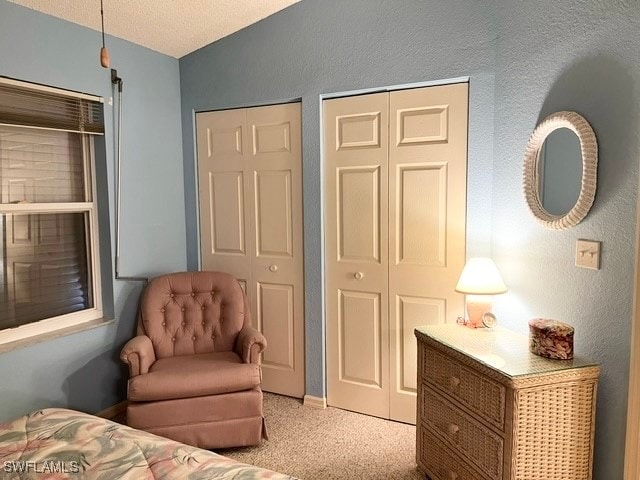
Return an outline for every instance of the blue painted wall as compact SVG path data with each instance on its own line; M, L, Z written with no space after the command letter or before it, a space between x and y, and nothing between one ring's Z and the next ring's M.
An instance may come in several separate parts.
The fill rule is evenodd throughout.
M179 84L178 60L109 36L107 40L113 66L124 80L124 119L123 154L121 275L152 275L186 268ZM113 108L105 104L106 136L98 141L97 168L101 232L103 287L106 292L106 313L116 317L116 323L0 354L0 421L46 406L63 406L91 412L98 411L125 399L127 373L118 360L119 349L135 332L134 322L140 283L115 282L112 275L109 230L113 236L114 161ZM109 71L98 67L100 36L97 32L0 0L0 75L26 80L103 96L106 102L112 94Z
M492 252L511 292L499 298L498 315L510 327L526 333L528 320L534 317L556 318L575 325L576 352L597 359L603 366L598 398L595 462L595 479L622 479L625 431L635 248L639 147L640 7L639 2L541 0L534 2L517 2L502 0L499 4L496 81L493 192L493 233ZM599 144L598 191L593 209L583 222L575 228L561 232L547 230L538 225L525 207L521 187L521 159L529 136L537 123L547 115L558 110L575 110L587 118L595 131ZM597 272L574 267L575 241L580 238L602 240L602 269Z
M385 86L471 75L470 106L471 124L469 142L469 252L488 254L490 239L490 226L482 212L490 212L493 145L493 77L494 67L492 11L475 1L446 2L409 0L402 1L334 0L319 2L305 0L239 32L180 59L182 111L184 147L188 264L190 269L197 268L197 227L193 137L193 110L214 109L242 106L288 98L302 97L304 225L305 283L306 393L320 397L325 397L324 348L324 332L322 315L321 202L321 183L319 96L324 93Z

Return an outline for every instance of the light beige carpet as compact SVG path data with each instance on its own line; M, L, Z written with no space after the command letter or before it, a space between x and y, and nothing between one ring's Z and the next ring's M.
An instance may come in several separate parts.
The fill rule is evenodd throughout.
M304 480L347 479L385 479L425 479L416 469L415 458L415 427L399 423L329 407L323 410L303 406L301 400L265 393L264 408L269 438L262 446L220 450L219 453L242 462L288 474Z

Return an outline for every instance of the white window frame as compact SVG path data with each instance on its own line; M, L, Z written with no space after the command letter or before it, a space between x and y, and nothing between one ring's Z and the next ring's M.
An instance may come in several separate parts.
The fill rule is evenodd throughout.
M99 241L98 208L96 197L95 154L94 134L73 132L81 136L83 149L84 185L85 198L91 201L64 203L44 203L0 204L0 215L20 213L40 214L45 213L84 213L88 220L85 225L86 231L86 243L88 263L91 273L88 281L91 286L93 307L76 312L52 317L15 327L0 330L0 347L6 344L21 341L94 322L103 318ZM62 90L51 87L13 80L0 78L0 82L16 85L23 85L31 89L57 93L69 96L75 96L103 103L103 98ZM19 128L33 128L28 126L10 125Z

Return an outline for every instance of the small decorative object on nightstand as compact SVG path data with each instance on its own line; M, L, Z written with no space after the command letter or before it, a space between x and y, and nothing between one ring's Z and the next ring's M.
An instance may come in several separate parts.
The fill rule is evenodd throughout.
M599 367L591 361L577 357L571 360L554 360L537 356L529 352L527 337L499 327L492 329L470 329L455 325L434 325L415 329L418 342L417 458L418 468L432 480L591 480L596 396Z
M486 312L481 316L482 323L485 328L492 328L496 326L497 324L497 320L496 316L492 313L490 312Z
M466 294L466 304L468 316L468 321L464 324L474 328L483 327L482 315L491 311L492 307L492 295L500 294L506 292L507 288L495 264L490 258L476 257L468 260L461 274L455 289L456 292Z
M574 328L567 324L556 320L537 318L529 321L529 348L531 352L537 355L548 358L565 360L573 358L574 332Z

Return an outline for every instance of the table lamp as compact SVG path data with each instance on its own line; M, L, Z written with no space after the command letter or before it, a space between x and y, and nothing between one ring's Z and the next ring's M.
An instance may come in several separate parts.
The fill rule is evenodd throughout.
M467 261L454 291L461 293L466 294L466 305L468 316L468 326L474 328L482 327L482 314L491 312L492 306L492 295L505 293L507 288L495 264L490 258L478 257L471 258Z

